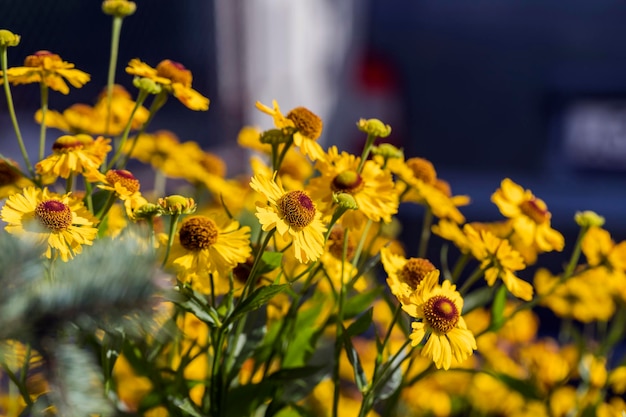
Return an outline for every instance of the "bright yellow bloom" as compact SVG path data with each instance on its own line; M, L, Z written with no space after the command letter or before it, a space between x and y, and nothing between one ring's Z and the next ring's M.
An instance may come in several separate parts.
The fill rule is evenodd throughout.
M230 219L222 213L210 213L210 215L195 215L186 219L182 222L171 250L168 264L174 267L181 281L190 282L195 289L207 293L211 290L210 274L214 274L214 283L216 292L222 294L228 291L228 275L238 264L246 262L251 253L250 240L250 228L246 226L240 226L239 222Z
M485 279L489 286L493 286L497 278L501 278L508 290L515 296L524 300L528 301L532 299L533 291L532 285L516 276L514 272L524 269L525 265L522 257L518 252L513 249L508 241L498 238L486 229L478 231L468 223L462 228L468 239L473 256L481 263L481 267L484 271Z
M66 109L61 113L50 109L46 114L46 126L64 131L71 134L85 133L91 135L120 135L126 126L135 104L127 90L120 85L114 85L111 101L109 120L107 125L107 116L109 112L106 89L99 95L97 103L93 106L81 103L74 104ZM146 122L150 112L145 107L141 106L136 110L131 123L131 130L137 130ZM35 120L40 124L42 117L41 109L35 113Z
M421 291L414 291L409 298L409 303L402 306L403 310L418 320L412 323L412 332L410 336L413 346L417 346L427 338L420 354L433 360L437 368L449 369L454 357L455 363L462 363L477 349L476 341L472 333L468 328L461 314L463 307L463 300L453 284L446 280L440 285L438 284L439 274L430 273L425 278Z
M76 88L80 88L90 80L90 75L80 70L74 68L74 64L63 61L59 55L43 50L42 50L26 57L23 67L15 67L7 69L8 82L15 85L39 82L43 83L52 89L66 95L70 92L66 81ZM4 83L0 71L0 84Z
M148 78L159 84L170 93L176 97L181 103L190 109L202 111L208 110L209 106L209 99L203 96L191 87L193 78L192 73L181 64L167 59L162 61L154 68L136 58L131 60L126 68L126 72L135 76Z
M330 217L336 209L336 205L333 200L333 195L337 193L348 193L355 199L358 210L350 210L343 215L341 221L344 226L351 228L357 228L364 224L368 219L377 222L383 221L389 223L393 215L397 213L398 207L398 199L390 173L382 170L377 164L370 160L366 161L361 172L357 172L360 161L360 158L346 152L339 153L337 147L331 146L324 158L317 161L315 167L322 174L311 179L308 188L313 199L320 202L320 209L325 217Z
M176 134L167 130L159 130L152 134L148 133L142 134L138 137L132 138L126 143L122 150L123 153L127 154L132 150L132 157L146 164L149 164L155 169L162 171L166 176L174 178L180 178L182 177L179 159L186 156L180 152L181 146L180 140Z
M429 260L421 258L412 258L408 259L400 255L394 254L389 248L385 247L380 250L382 264L387 275L387 283L393 295L403 304L408 303L410 295L414 292L422 290L422 283L427 281L427 277L431 274L435 274L439 279L439 272Z
M590 266L604 266L611 270L626 271L626 240L616 244L612 239L610 233L606 230L599 227L591 227L586 233L581 244L582 250Z
M265 197L266 201L257 203L256 215L259 220L264 231L275 230L282 237L292 242L296 258L303 263L317 260L322 254L324 250L324 234L327 229L321 219L321 214L308 194L300 190L286 192L282 185L263 175L255 175L250 182L251 187Z
M91 245L97 234L97 219L86 209L81 201L74 198L70 194L60 195L50 192L47 188L41 189L33 187L26 187L21 194L15 194L9 197L0 215L1 219L7 223L6 229L9 233L30 238L36 243L47 244L45 256L51 258L54 252L60 256L62 260L66 261L82 251L82 245Z
M103 162L107 154L111 150L110 139L99 137L94 140L91 136L83 134L73 135L65 135L58 138L52 146L52 154L36 164L36 172L45 177L54 178L58 177L67 178L72 174L88 174L93 170L97 170Z
M13 160L0 160L0 199L3 199L13 194L21 192L25 187L33 185L32 181L25 177L19 170L19 166Z
M306 155L314 161L324 157L324 151L317 141L321 133L323 124L321 119L309 110L303 107L298 107L290 111L285 118L276 100L272 101L273 109L256 101L256 108L272 117L276 128L281 129L290 128L296 130L293 134L293 141L296 146L300 148L301 152Z
M521 186L506 177L501 183L501 187L492 195L491 199L493 203L497 205L502 215L513 220L513 228L520 237L525 245L529 245L536 244L540 250L547 252L555 250L562 251L564 244L564 238L562 234L551 227L551 214L548 210L546 204L543 200L536 198L530 190L524 190Z

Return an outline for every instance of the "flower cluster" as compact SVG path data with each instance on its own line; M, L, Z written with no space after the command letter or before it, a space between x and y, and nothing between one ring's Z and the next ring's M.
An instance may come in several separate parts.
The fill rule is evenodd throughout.
M92 80L90 76L52 52L41 50L27 57L23 66L8 67L7 49L19 44L20 36L0 29L1 82L25 167L3 155L0 159L1 242L11 242L0 261L9 290L0 296L0 414L111 415L120 412L151 416L240 416L244 415L315 416L619 416L626 408L626 356L620 353L626 333L626 242L615 242L598 213L580 211L571 219L581 232L571 243L553 227L548 203L508 177L495 185L490 199L502 215L491 222L472 222L462 214L471 197L454 193L429 159L405 154L387 141L393 129L376 118L354 121L366 140L357 155L339 145L321 146L324 123L312 110L300 106L283 113L277 102L250 104L268 116L268 127L243 126L236 141L249 155L249 171L227 175L227 162L198 143L180 140L171 130L151 131L150 124L171 95L191 110L207 111L210 100L192 88L192 71L167 58L153 67L136 58L126 65L127 80L114 83L115 55L111 56L109 80L93 106L77 103L61 111L47 109L48 89L66 94ZM43 102L34 119L40 124L39 157L32 164L12 105L11 86L39 83ZM141 12L128 0L105 0L101 8L118 23ZM421 233L402 234L402 214L423 218ZM563 268L554 270L541 263L545 253L563 254ZM98 374L88 378L75 371L74 360ZM142 278L126 288L126 271ZM150 331L144 330L146 309L150 315ZM116 24L112 39L119 39L120 24ZM145 172L154 173L154 182L146 181ZM50 144L48 128L58 133ZM14 277L21 264L31 265Z

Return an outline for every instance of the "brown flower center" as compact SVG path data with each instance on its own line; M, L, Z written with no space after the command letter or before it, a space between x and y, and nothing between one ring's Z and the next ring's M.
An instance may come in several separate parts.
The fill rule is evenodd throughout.
M428 260L423 258L409 258L399 273L399 279L409 285L412 289L416 289L427 274L435 270L435 266Z
M316 209L310 197L303 191L289 191L276 202L281 216L292 228L301 229L310 224L313 220L316 213Z
M350 170L348 170L336 175L331 184L332 191L339 192L355 193L363 188L363 179L358 172Z
M88 135L82 134L76 135L64 135L60 137L53 143L52 148L53 152L58 153L66 153L75 150L83 149L85 147L93 143L93 139Z
M62 61L59 55L46 50L40 50L31 55L28 55L25 59L24 66L29 67L42 67L46 58L56 61L60 62Z
M35 215L42 225L54 232L66 230L71 226L72 220L72 213L70 207L60 201L54 200L47 200L38 204L35 209Z
M340 226L334 226L328 238L329 248L329 253L337 259L343 259L343 249L345 233L345 229ZM347 242L346 255L346 260L351 260L354 255L356 250L356 246L353 238L351 234L348 234Z
M13 184L19 180L21 176L16 170L10 166L17 168L14 163L10 163L4 160L0 161L0 162L0 186L4 186Z
M521 202L520 207L522 213L532 219L535 223L540 224L545 222L550 219L550 213L546 210L542 209L537 202L535 198Z
M434 183L434 187L442 192L445 196L450 197L452 196L451 188L449 183L447 181L437 178Z
M304 107L298 107L291 110L286 117L294 122L295 127L301 134L310 139L317 140L321 134L323 126L321 118L306 108Z
M407 159L406 164L412 171L415 178L419 179L428 184L434 184L436 180L436 171L432 163L426 159L417 157Z
M423 307L424 314L424 318L432 328L441 333L446 334L454 328L458 322L460 317L459 311L453 301L446 297L441 295L437 295L427 300Z
M217 242L219 233L216 223L210 218L202 216L195 216L184 221L179 232L179 237L181 245L186 249L192 251L196 251L209 248L212 245Z
M112 169L107 172L105 176L107 181L111 184L119 184L128 190L132 194L140 190L140 185L139 181L130 171L126 170L118 170Z
M158 76L169 79L174 83L179 83L186 87L191 87L193 77L191 71L187 70L183 65L177 62L167 59L162 61L158 64L156 68Z

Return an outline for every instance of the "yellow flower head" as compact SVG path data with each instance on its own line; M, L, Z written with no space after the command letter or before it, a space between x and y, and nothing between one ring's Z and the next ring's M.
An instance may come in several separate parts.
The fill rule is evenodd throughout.
M382 221L387 223L391 221L392 217L398 210L398 199L390 173L382 170L374 161L366 161L361 172L357 170L361 159L346 152L339 153L335 145L329 149L325 157L317 161L316 166L321 175L310 179L309 188L312 198L321 202L320 209L326 218L331 216L336 208L336 204L333 200L333 195L337 193L348 193L354 198L358 209L349 211L344 214L341 221L344 226L357 228L368 219L378 222Z
M388 248L386 247L381 249L381 261L387 276L387 282L393 295L403 304L409 303L409 297L413 292L422 290L422 285L430 274L439 276L439 272L429 260L422 258L413 258L407 259L400 255L395 254Z
M239 222L230 219L222 213L210 213L210 215L195 215L184 220L180 227L171 251L169 264L175 268L181 281L190 282L196 290L206 293L211 289L210 274L214 274L214 284L216 292L223 294L229 291L228 275L238 264L246 262L251 253L250 240L250 228L246 226L241 227Z
M73 173L88 173L93 170L97 170L103 162L106 155L111 150L110 139L99 137L94 140L91 136L83 134L76 135L65 135L58 138L52 146L53 153L49 156L36 164L36 172L43 176L68 178Z
M15 67L7 69L7 77L9 82L14 85L34 83L37 82L43 83L52 89L66 95L70 92L66 81L76 88L80 88L90 80L90 75L80 70L74 68L74 64L62 60L60 56L49 51L42 50L26 57L23 67ZM4 80L0 78L0 85Z
M208 110L209 104L209 99L203 96L191 87L193 78L192 73L181 64L167 59L162 61L154 68L137 59L132 59L126 68L126 72L137 77L144 77L152 80L159 84L178 99L184 105L192 110L199 110L203 111Z
M324 152L322 148L317 141L322 132L323 122L319 117L309 110L304 107L297 107L289 112L286 117L282 113L276 100L272 100L273 109L266 106L259 102L256 102L256 108L272 117L276 128L281 129L289 128L294 129L293 138L294 144L306 155L314 161L323 158Z
M528 301L532 298L533 290L532 285L516 276L514 272L524 269L525 265L522 256L512 248L510 243L506 240L497 237L487 230L483 229L478 231L471 225L467 224L462 228L468 240L473 256L481 263L481 267L484 271L485 279L490 287L494 284L497 278L501 278L508 290L515 296L524 300Z
M321 214L317 209L311 198L306 192L299 190L286 192L282 186L268 177L259 174L252 177L250 184L253 189L263 195L267 201L257 203L256 215L259 220L264 231L276 230L278 234L292 242L296 258L303 263L317 260L322 254L324 250L324 234L327 230L321 219Z
M6 229L8 233L27 237L38 243L47 243L45 256L51 258L54 252L60 256L62 260L66 261L82 251L82 245L91 245L97 234L97 221L85 207L81 201L74 198L68 194L60 195L50 192L46 188L26 187L21 194L15 194L9 197L0 214L0 218L7 223Z
M433 360L437 368L449 369L452 364L453 357L457 364L465 361L477 348L475 339L472 333L468 328L461 314L463 307L463 300L453 284L446 280L440 285L438 284L439 274L428 274L422 286L423 292L416 291L412 293L407 304L402 307L408 314L417 319L412 324L413 331L410 335L412 345L416 346L424 342L421 354Z
M548 211L546 203L542 200L534 196L530 190L524 190L521 186L506 177L501 183L501 187L492 195L491 199L494 204L496 204L503 216L513 220L513 228L520 237L525 245L536 244L539 249L545 252L556 250L561 251L564 246L564 238L561 233L551 228L551 213Z
M586 233L582 241L581 247L590 266L605 266L611 271L626 271L626 240L617 244L613 241L609 232L603 228L597 227L591 227Z

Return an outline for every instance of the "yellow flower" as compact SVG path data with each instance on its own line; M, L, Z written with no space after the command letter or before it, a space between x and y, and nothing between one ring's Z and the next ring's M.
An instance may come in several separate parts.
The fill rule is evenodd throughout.
M52 146L53 153L36 164L36 172L41 176L54 178L59 177L66 178L75 173L81 174L88 173L93 170L97 170L103 162L106 155L111 150L110 139L99 137L94 140L91 136L83 134L73 135L65 135L58 138Z
M126 68L127 73L140 77L144 77L152 80L159 84L170 93L176 97L181 103L190 109L202 111L208 110L209 106L209 99L203 96L191 87L193 78L192 73L181 64L167 59L162 61L154 68L136 58L131 60Z
M395 191L391 175L383 170L373 161L366 161L361 172L357 172L360 161L360 158L346 152L339 152L334 145L323 158L317 161L316 168L321 174L309 180L309 189L313 199L320 202L320 209L325 217L330 217L336 208L333 198L334 193L347 193L352 195L359 209L349 211L344 214L341 221L344 226L351 228L358 228L369 219L376 222L382 221L389 223L393 215L397 213L398 207L398 197Z
M159 130L152 134L146 133L127 141L122 150L123 153L127 154L132 150L132 157L146 164L150 164L153 168L161 171L167 176L174 178L180 178L181 176L177 155L181 155L180 148L181 144L177 135L170 131L166 130Z
M59 254L62 260L66 261L82 251L82 245L91 245L97 234L96 220L80 201L75 199L68 194L60 195L50 192L46 187L42 190L34 187L26 187L21 194L14 194L8 198L0 216L8 224L5 228L9 233L30 238L35 242L48 244L44 255L50 259L53 254L53 250Z
M515 296L524 300L528 301L532 299L533 291L532 285L516 276L514 272L524 269L525 265L522 257L518 252L513 249L508 241L498 238L486 229L478 231L471 225L467 224L462 228L469 241L472 254L481 263L481 267L484 271L485 279L489 286L493 286L497 278L500 277L509 291Z
M547 206L543 200L536 198L530 190L524 190L521 186L506 177L501 183L501 187L492 195L491 199L493 203L497 205L502 215L513 220L513 228L520 237L525 245L536 244L542 251L547 252L555 250L562 251L564 244L564 238L561 233L551 228L551 213L547 210Z
M437 368L449 369L453 359L458 363L465 361L477 348L475 339L472 333L468 328L461 314L463 307L463 300L453 284L446 280L440 286L438 283L439 273L431 273L426 276L421 291L415 291L410 295L408 304L403 305L402 309L417 320L412 323L412 331L410 335L412 346L417 346L426 339L420 354L433 360Z
M59 55L43 50L42 50L26 57L23 67L15 67L7 69L7 76L9 83L16 85L39 82L43 83L52 89L66 95L70 92L65 80L78 89L90 80L90 75L80 70L74 68L74 64L63 61ZM0 76L0 85L4 82Z
M469 253L471 250L470 243L460 226L455 222L450 220L442 219L437 224L432 226L431 229L433 233L451 242L463 253Z
M324 271L328 277L333 288L337 290L343 285L348 285L358 274L358 268L354 267L351 262L356 250L356 239L351 229L346 235L347 230L337 223L332 229L326 243L326 249L321 258L321 262L324 267ZM364 291L367 287L367 283L363 275L352 284L354 284L352 288L358 291ZM327 291L328 282L322 279L318 284L317 288L323 291ZM345 259L344 257L344 238L346 241Z
M439 272L429 260L422 258L413 258L407 259L400 255L394 254L389 248L385 247L380 250L382 264L387 275L387 283L393 295L403 304L408 303L410 295L414 292L422 290L422 283L427 281L427 277L431 274L437 275L437 280L439 277Z
M626 271L626 240L616 244L612 239L610 233L606 230L599 227L591 227L586 233L582 241L581 246L583 252L590 266L604 266L611 270Z
M107 171L105 175L99 174L102 184L98 184L98 188L114 192L118 198L124 202L126 212L129 218L134 218L134 210L142 206L147 203L146 199L141 195L140 188L140 182L129 170L123 170L112 169Z
M32 181L22 175L17 164L13 160L0 160L0 199L3 199L13 194L21 192L23 188L33 185Z
M120 135L125 128L135 103L126 89L120 85L114 85L111 101L110 114L108 106L106 89L99 95L97 103L93 106L81 103L74 104L66 109L61 113L51 110L47 112L45 123L47 127L55 128L73 134L83 133L91 135ZM131 122L131 130L137 130L146 122L150 112L141 105L136 111ZM35 114L35 120L41 124L42 114L40 109ZM107 127L107 114L109 118Z
M324 234L327 229L321 220L321 215L309 195L303 191L297 190L286 192L282 186L264 175L255 175L251 180L250 185L256 191L264 195L267 202L257 202L256 216L259 220L264 231L276 230L280 236L292 242L296 259L303 263L317 260L322 254L324 250Z
M228 291L228 274L239 264L245 262L251 253L250 240L250 228L246 226L241 227L238 221L230 219L222 213L213 213L209 216L197 215L187 218L182 222L171 250L169 263L177 270L179 278L183 281L190 282L199 291L206 292L210 289L209 274L217 274L216 284L218 292L222 294Z
M281 129L290 128L295 129L293 136L293 141L296 146L300 148L301 152L308 156L314 161L324 157L324 151L317 141L322 131L323 124L321 119L309 110L303 107L298 107L290 111L285 118L276 100L272 101L273 109L256 101L256 108L272 117L276 128Z

